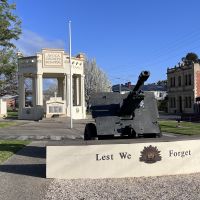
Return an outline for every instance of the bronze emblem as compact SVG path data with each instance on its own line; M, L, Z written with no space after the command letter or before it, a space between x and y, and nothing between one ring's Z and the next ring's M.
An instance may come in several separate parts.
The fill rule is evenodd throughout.
M142 152L141 150L141 154L140 161L147 163L154 163L158 161L161 161L161 158L160 151L158 151L157 147L154 147L150 145L151 146L145 147L144 148Z

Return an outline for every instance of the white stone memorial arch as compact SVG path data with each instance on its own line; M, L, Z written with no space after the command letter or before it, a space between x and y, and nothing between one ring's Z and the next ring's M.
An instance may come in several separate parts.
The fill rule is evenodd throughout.
M70 117L70 68L69 55L65 53L63 49L42 49L41 52L36 54L36 56L22 57L18 59L18 71L19 93L19 119L28 119L37 120L42 119L44 115L47 117L57 114L65 115ZM73 102L72 113L73 119L84 119L86 116L85 100L84 83L84 67L83 69L84 58L83 54L79 54L75 57L72 57L71 65L73 97ZM47 101L43 103L43 78L57 78L58 82L58 93ZM25 78L30 78L32 81L32 107L26 107L25 102L25 91L24 82Z

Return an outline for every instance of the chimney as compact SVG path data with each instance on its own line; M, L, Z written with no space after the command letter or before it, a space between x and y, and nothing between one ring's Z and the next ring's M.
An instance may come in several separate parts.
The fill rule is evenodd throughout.
M131 82L129 82L127 83L129 90L131 87Z

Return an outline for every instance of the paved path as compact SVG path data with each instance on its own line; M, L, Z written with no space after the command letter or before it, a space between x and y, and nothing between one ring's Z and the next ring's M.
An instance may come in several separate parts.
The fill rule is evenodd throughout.
M38 200L43 198L48 187L52 180L53 179L45 179L46 173L46 167L45 163L46 161L46 157L45 146L46 142L36 141L23 149L9 159L0 166L0 199L3 200Z
M83 135L85 126L86 123L93 122L93 120L88 115L88 119L82 120L73 120L73 124L74 128L70 130L70 119L65 117L61 118L45 118L42 120L38 122L33 121L17 120L13 120L19 125L9 127L7 128L0 128L0 139L11 139L28 140L51 141L73 139L83 139ZM163 133L163 137L162 138L166 139L175 138L179 138L186 137L190 138L190 136L183 136L176 134L167 133Z
M73 120L74 129L70 129L70 118L66 118L62 117L64 118L52 118L48 119L48 118L42 120L38 122L32 121L22 121L18 120L14 121L18 124L17 126L13 126L6 128L1 128L0 131L0 139L7 139L36 140L52 140L73 139L78 139L83 138L84 128L85 128L85 124L92 121L91 119L81 120Z

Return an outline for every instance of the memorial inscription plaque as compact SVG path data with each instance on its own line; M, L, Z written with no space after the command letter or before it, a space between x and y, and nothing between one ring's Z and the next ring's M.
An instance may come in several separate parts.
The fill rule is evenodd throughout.
M47 146L47 178L65 178L69 179L86 178L118 178L129 177L152 176L157 176L181 174L200 172L200 140L189 140L185 141L162 142L150 143L140 143L122 144L90 145L56 146Z
M44 55L44 66L62 66L63 64L63 53L61 52L45 52Z

